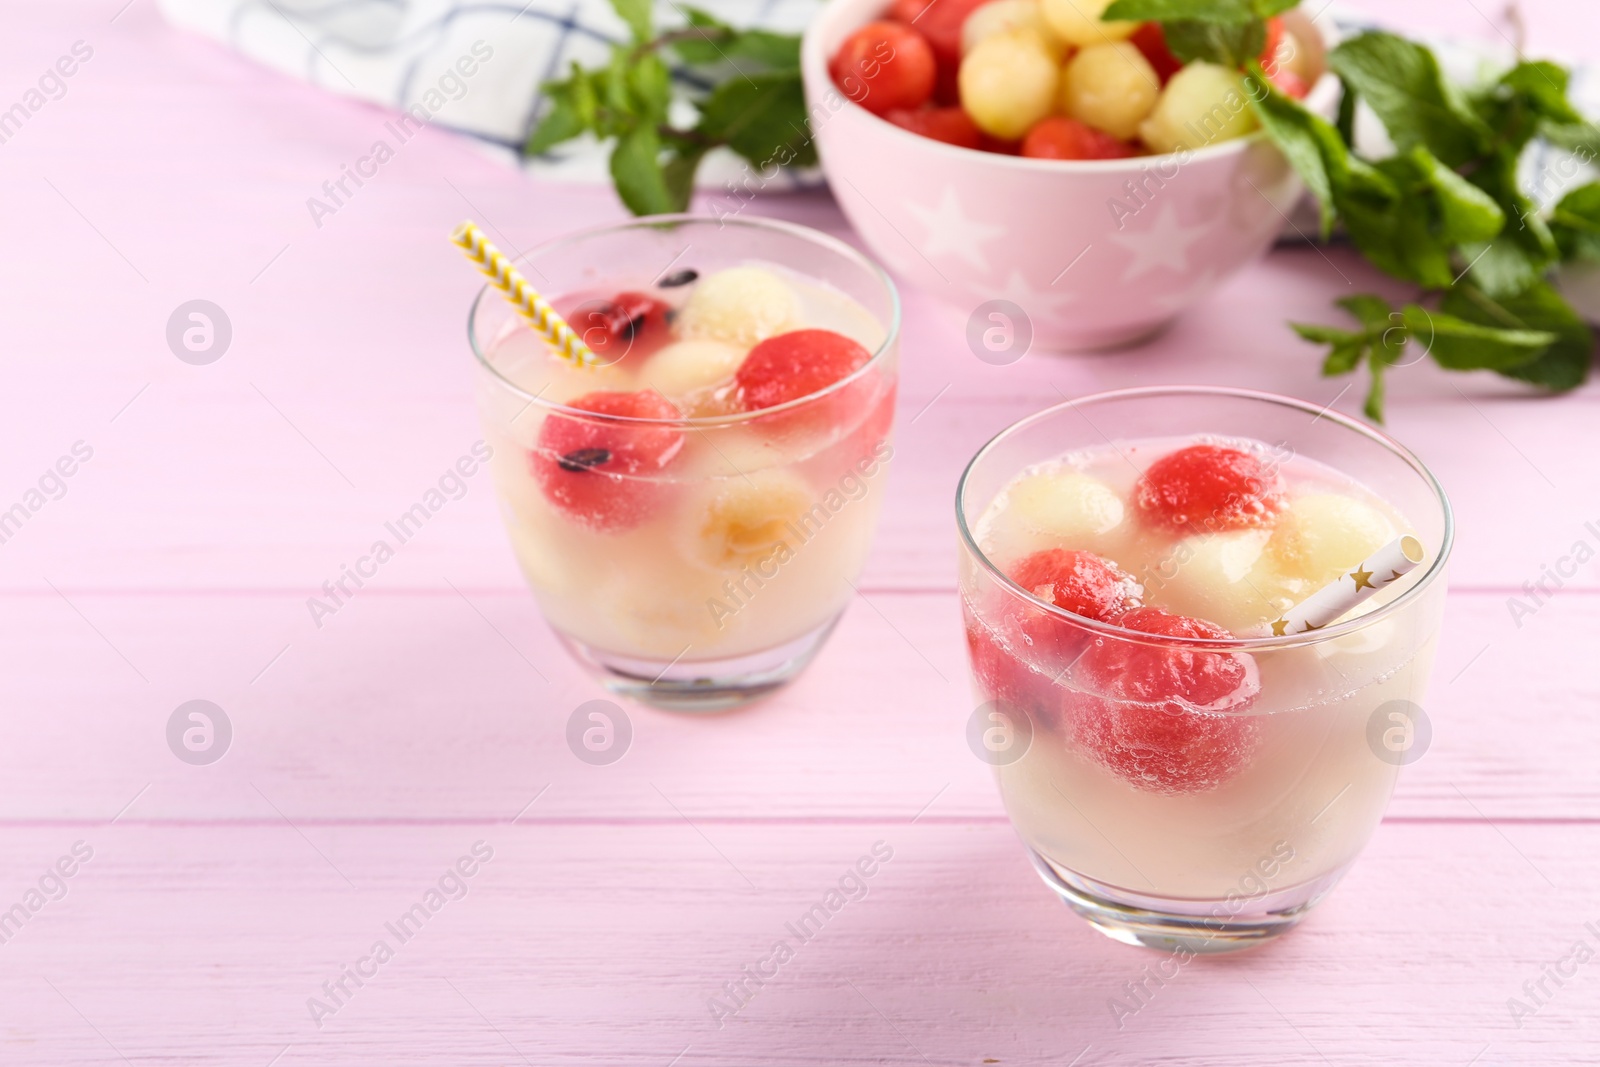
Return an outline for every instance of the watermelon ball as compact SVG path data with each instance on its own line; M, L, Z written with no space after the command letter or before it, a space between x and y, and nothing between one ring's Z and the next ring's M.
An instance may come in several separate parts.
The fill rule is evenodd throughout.
M926 39L915 29L897 22L880 21L869 24L848 37L830 61L830 73L836 85L851 99L872 113L882 115L892 110L920 107L932 97L935 88L936 64L933 50Z
M1089 619L1104 621L1122 612L1140 593L1137 582L1113 563L1091 552L1055 548L1034 553L1017 564L1009 573L1013 581L1041 601Z
M909 25L917 23L928 9L935 4L938 0L893 0L886 14L887 19Z
M1263 47L1258 57L1259 64L1269 71L1277 64L1279 50L1285 36L1285 28L1281 18L1273 16L1266 19L1264 23L1265 34Z
M1249 654L1142 644L1099 636L1084 653L1072 673L1073 691L1067 705L1068 735L1090 759L1123 780L1146 791L1172 795L1202 793L1224 784L1243 770L1259 746L1257 719L1244 714L1260 691L1259 670ZM1116 621L1124 628L1154 635L1215 640L1229 640L1230 632L1212 623L1145 606L1126 613Z
M1138 604L1143 591L1135 579L1111 562L1091 552L1053 548L1031 554L1007 570L1008 577L1037 600L1088 619L1105 621ZM1090 639L1088 630L1040 609L1023 607L1018 621L1020 632L1048 668L1060 672L1076 658Z
M915 27L927 40L941 65L958 66L962 55L962 28L968 16L990 0L895 0L889 12L891 18Z
M672 425L619 422L553 412L542 425L535 448L529 455L530 471L553 506L579 524L599 532L621 532L638 526L659 508L671 485L660 477L684 446L684 430ZM668 420L678 418L678 410L656 391L635 392L593 391L570 402L566 407L618 419Z
M892 123L920 136L964 148L979 149L983 141L983 136L968 114L959 106L913 110L901 109L888 112L884 117Z
M1133 502L1137 513L1149 527L1173 535L1262 526L1274 517L1283 506L1285 491L1281 477L1249 451L1206 443L1181 449L1159 459L1146 470L1133 489Z
M631 291L619 293L609 298L585 300L569 310L558 308L562 316L590 349L606 364L614 364L630 353L645 356L669 342L671 335L667 304L646 294Z
M1310 92L1310 87L1300 75L1284 66L1281 65L1269 75L1269 81L1276 90L1293 99L1302 99Z
M1053 726L1058 722L1063 691L1055 682L1054 673L1046 673L1013 650L1006 638L981 619L964 602L963 610L970 665L978 693L983 701L993 701L1009 708L1025 712L1036 725Z
M738 395L745 410L758 410L786 403L819 392L855 372L870 360L872 354L856 341L832 331L821 329L803 329L776 335L754 345L735 374Z
M1071 118L1053 116L1041 120L1032 127L1022 141L1021 155L1032 158L1072 160L1111 159L1129 158L1136 154L1133 146L1111 135Z
M935 98L940 104L954 105L959 103L958 77L962 54L962 30L968 15L991 0L896 0L889 10L889 17L914 27L931 45L936 62Z
M1146 22L1141 24L1129 39L1139 50L1150 64L1163 86L1184 64L1174 56L1166 42L1161 25L1157 22Z

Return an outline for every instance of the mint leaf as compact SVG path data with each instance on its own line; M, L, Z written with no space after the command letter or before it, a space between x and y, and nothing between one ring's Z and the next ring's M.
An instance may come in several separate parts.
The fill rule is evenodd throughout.
M1541 129L1542 136L1553 145L1574 152L1587 152L1591 159L1600 154L1600 127L1588 121L1578 124L1566 124L1546 123Z
M523 151L529 155L538 155L585 132L587 125L575 106L571 90L566 86L546 86L548 109L536 128L532 131Z
M1339 299L1334 303L1349 312L1358 319L1369 333L1382 333L1397 324L1394 310L1387 300L1372 294L1363 293Z
M1522 193L1517 180L1517 161L1514 155L1502 154L1489 159L1469 176L1472 183L1493 197L1507 216L1507 223L1500 234L1487 243L1464 243L1460 251L1471 265L1471 278L1492 297L1506 297L1522 292L1543 278L1544 273L1561 255L1548 227L1533 203Z
M1522 61L1499 79L1498 85L1523 98L1540 118L1559 124L1583 124L1586 120L1572 105L1567 96L1569 76L1565 69L1548 61Z
M1316 198L1320 206L1322 238L1328 238L1334 216L1334 176L1344 174L1348 169L1348 149L1337 132L1322 119L1271 86L1259 66L1253 66L1249 74L1249 96L1258 119L1268 134Z
M683 10L690 24L688 28L669 35L669 45L685 63L695 66L708 66L731 61L725 48L737 32L731 25L700 9L690 7ZM693 34L695 30L701 31L698 36Z
M1351 372L1359 365L1369 346L1364 340L1346 341L1334 342L1321 368L1321 374L1326 377L1336 376Z
M798 70L800 65L800 37L778 34L760 30L748 30L737 33L727 50L730 58L749 60L775 70Z
M1371 379L1363 411L1374 421L1383 422L1384 374L1388 366L1398 362L1409 339L1409 331L1402 316L1383 298L1370 294L1357 294L1335 302L1361 322L1362 330L1352 331L1312 324L1290 323L1291 328L1304 339L1331 345L1322 365L1323 376L1333 376L1351 372L1366 361Z
M1417 146L1411 150L1408 157L1419 175L1429 184L1437 208L1442 239L1451 244L1491 240L1502 230L1506 220L1505 214L1494 199L1447 167L1425 147Z
M1357 343L1363 343L1367 340L1365 334L1317 324L1291 323L1290 327L1302 338L1315 343L1323 343L1335 345Z
M1322 376L1329 377L1348 373L1358 366L1371 344L1370 338L1366 333L1353 332L1332 327L1290 322L1291 328L1304 339L1315 343L1330 345L1330 350L1321 368Z
M692 196L694 177L701 162L708 149L705 145L687 145L676 149L662 168L664 183L677 211L685 210Z
M671 101L671 75L667 66L658 55L652 53L642 56L628 67L626 77L630 101L630 110L644 119L659 123L666 121Z
M1490 370L1503 371L1535 359L1559 338L1554 332L1485 326L1443 311L1430 312L1418 305L1409 304L1402 311L1406 326L1416 341L1443 367L1454 370Z
M635 215L659 214L681 211L686 203L676 198L663 173L660 136L654 126L640 125L620 138L610 157L610 172L620 198Z
M1354 123L1358 97L1356 92L1340 77L1341 92L1336 119L1336 128L1342 141L1348 148L1354 146Z
M1299 5L1299 0L1116 0L1100 14L1106 21L1156 21L1163 22L1186 21L1233 24L1265 19Z
M1368 103L1384 124L1396 146L1402 152L1422 144L1449 167L1459 167L1485 154L1493 140L1493 132L1471 109L1460 91L1445 79L1433 53L1422 46L1387 33L1369 31L1341 43L1329 55L1329 66Z
M1247 22L1230 23L1190 20L1171 21L1163 23L1163 33L1169 50L1182 62L1203 61L1231 68L1238 68L1257 59L1265 45L1265 26L1259 19L1253 19Z
M1380 424L1384 423L1385 381L1385 374L1388 364L1385 358L1376 348L1369 352L1368 361L1370 376L1368 393L1363 408L1364 414L1371 420Z
M611 0L612 7L629 28L635 42L644 43L653 36L652 13L652 0Z
M1432 288L1447 287L1454 279L1450 258L1451 245L1442 239L1437 227L1437 209L1428 187L1408 155L1396 155L1370 166L1351 156L1352 176L1363 166L1371 171L1363 178L1376 196L1370 198L1344 193L1337 200L1349 237L1372 263L1393 276Z
M1542 281L1516 296L1497 301L1470 284L1458 286L1445 296L1441 310L1467 321L1504 329L1545 331L1555 335L1556 340L1538 358L1500 370L1503 375L1536 384L1555 391L1566 391L1583 383L1589 372L1595 347L1595 337L1590 329L1552 286Z
M702 103L699 132L707 139L723 143L751 163L763 168L773 165L808 165L816 161L815 151L806 122L806 111L801 80L796 72L770 72L750 76L732 78L721 85Z
M1580 129L1584 121L1567 98L1568 73L1558 65L1544 61L1526 61L1518 64L1492 84L1471 94L1470 102L1485 123L1494 130L1496 154L1515 156L1537 135L1561 136Z
M1357 294L1335 301L1336 305L1348 311L1361 322L1366 332L1365 336L1370 343L1381 350L1387 362L1392 364L1398 361L1408 340L1408 331L1400 312L1396 311L1386 299L1370 294Z
M1249 0L1116 0L1102 12L1101 19L1107 21L1188 21L1221 24L1249 22L1259 17L1255 7Z
M1567 192L1554 208L1549 220L1550 229L1564 260L1582 259L1600 263L1600 182L1592 182Z
M738 66L738 61L745 60L760 67L775 70L797 70L799 66L799 37L760 30L739 30L709 13L697 8L689 7L683 9L688 19L690 29L703 31L700 37L692 36L688 30L668 34L670 46L686 63L696 66L714 66L720 63Z

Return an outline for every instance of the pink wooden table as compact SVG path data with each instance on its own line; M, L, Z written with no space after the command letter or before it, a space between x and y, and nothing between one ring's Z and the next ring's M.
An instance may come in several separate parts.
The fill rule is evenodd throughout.
M561 654L521 583L481 477L332 618L314 626L305 599L358 555L477 439L462 326L473 279L443 237L468 214L517 247L619 214L607 190L541 187L440 130L418 135L337 214L314 227L304 202L379 136L386 114L289 82L164 25L148 0L8 1L0 29L1 109L81 39L94 55L0 150L1 511L22 500L63 455L80 460L0 548L0 873L0 907L40 905L0 946L0 1061L21 1064L727 1064L1534 1064L1600 1062L1600 964L1570 963L1575 943L1600 946L1600 687L1593 670L1600 569L1590 563L1519 627L1506 601L1600 526L1599 387L1551 401L1489 378L1410 367L1392 377L1389 426L1431 463L1455 499L1461 530L1443 650L1428 705L1437 732L1354 874L1294 936L1251 956L1191 964L1119 1027L1109 1004L1157 958L1095 935L1038 884L961 732L969 707L953 583L952 485L962 463L990 433L1064 393L1180 380L1271 388L1354 411L1361 391L1324 379L1282 319L1328 319L1331 296L1383 284L1344 252L1277 252L1152 346L1125 354L983 366L960 341L962 315L909 292L900 438L888 509L862 594L819 661L790 691L749 713L696 720L635 709L633 749L607 768L580 764L562 741L567 713L600 692ZM736 1017L717 1027L706 1005L878 841L894 858ZM175 360L164 335L173 308L198 297L224 307L234 332L225 358L203 367ZM190 767L167 749L168 716L192 698L225 708L234 738L220 763ZM1587 4L1526 3L1533 48L1595 47ZM474 848L493 855L403 944L387 929ZM1399 13L1416 24L1490 35L1476 0L1438 0ZM843 234L836 208L822 196L764 201L760 209ZM1542 978L1548 997L1519 1027L1506 1002ZM307 1005L360 967L319 1027Z

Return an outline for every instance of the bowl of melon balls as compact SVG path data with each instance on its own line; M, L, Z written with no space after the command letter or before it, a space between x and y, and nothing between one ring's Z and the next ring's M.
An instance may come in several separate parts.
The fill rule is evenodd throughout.
M1266 250L1284 228L1304 189L1290 165L1260 131L1250 98L1265 91L1249 72L1259 70L1277 91L1330 118L1338 105L1339 83L1324 67L1331 35L1296 7L1258 21L1233 63L1200 58L1193 24L1105 18L1111 0L828 0L805 33L801 53L809 117L824 170L840 206L870 250L900 276L967 315L967 338L978 358L1001 365L1029 350L1072 351L1125 347L1154 335Z

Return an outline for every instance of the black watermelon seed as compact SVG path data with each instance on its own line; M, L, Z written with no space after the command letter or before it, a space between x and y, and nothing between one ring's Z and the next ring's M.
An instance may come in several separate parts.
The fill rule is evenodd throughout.
M586 448L567 453L559 458L558 463L561 469L571 472L581 472L609 462L612 457L610 450L602 448Z
M673 288L689 284L698 279L699 275L695 269L683 269L665 276L657 283L660 288Z

